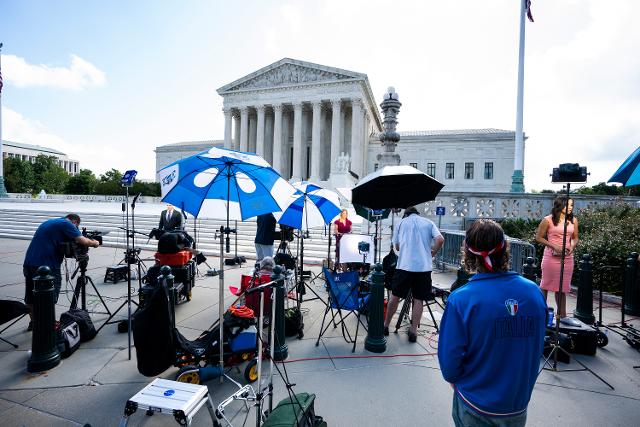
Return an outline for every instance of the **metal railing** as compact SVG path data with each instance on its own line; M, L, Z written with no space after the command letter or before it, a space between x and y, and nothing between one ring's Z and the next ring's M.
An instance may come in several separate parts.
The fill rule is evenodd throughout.
M436 257L436 265L443 270L446 266L456 268L460 267L461 263L462 253L461 249L464 241L465 233L462 231L454 231L449 230L441 232L445 240L443 247ZM506 237L509 243L511 260L511 270L515 271L522 275L522 268L527 257L535 257L535 247L530 243L517 239Z

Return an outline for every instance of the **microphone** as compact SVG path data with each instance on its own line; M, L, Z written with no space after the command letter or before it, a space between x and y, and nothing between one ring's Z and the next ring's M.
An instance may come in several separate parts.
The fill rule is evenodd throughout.
M134 207L135 209L135 205L137 200L141 195L141 193L138 193L134 198L131 205L133 210Z

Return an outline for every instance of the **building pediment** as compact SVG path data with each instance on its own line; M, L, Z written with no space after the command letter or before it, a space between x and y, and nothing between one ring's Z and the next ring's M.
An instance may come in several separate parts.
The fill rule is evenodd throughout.
M365 80L367 75L354 72L320 65L307 62L285 58L277 62L239 79L216 90L220 95L240 91L255 90L296 86L308 84L328 83L342 81L350 81Z

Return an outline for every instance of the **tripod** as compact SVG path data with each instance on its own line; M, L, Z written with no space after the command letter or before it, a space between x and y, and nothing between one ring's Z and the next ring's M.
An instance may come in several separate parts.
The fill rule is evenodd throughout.
M569 353L560 346L560 336L559 327L560 319L559 315L560 311L560 304L561 298L556 300L556 308L558 315L555 322L555 328L552 339L550 341L551 347L551 351L544 361L539 373L543 370L549 370L555 372L565 372L588 371L612 390L615 388L607 382L592 370L580 361L574 358L574 360L583 368L575 369L565 369L561 370L557 368L558 352L563 352L565 356L570 357ZM564 210L563 227L563 239L561 256L559 292L561 292L564 278L564 269L566 254L567 232L569 210L570 188L570 183L566 183L566 194Z
M91 285L106 311L106 313L102 312L98 312L101 314L105 314L112 315L104 300L95 285L92 279L88 276L86 274L89 258L88 253L84 254L78 254L76 257L78 264L70 279L73 279L79 272L80 274L76 282L76 285L74 289L74 294L71 303L70 308L74 309L77 308L78 298L80 298L82 310L87 310L86 303L86 284L90 283Z

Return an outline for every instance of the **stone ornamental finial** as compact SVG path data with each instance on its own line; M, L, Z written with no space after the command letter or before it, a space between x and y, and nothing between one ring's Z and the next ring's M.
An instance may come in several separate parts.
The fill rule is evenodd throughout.
M394 87L389 87L383 97L383 101L380 105L382 110L384 131L380 134L379 138L382 144L383 149L383 153L376 156L380 167L391 165L400 165L400 156L394 152L401 135L396 131L397 121L397 115L402 104L399 101L399 96L395 91Z

